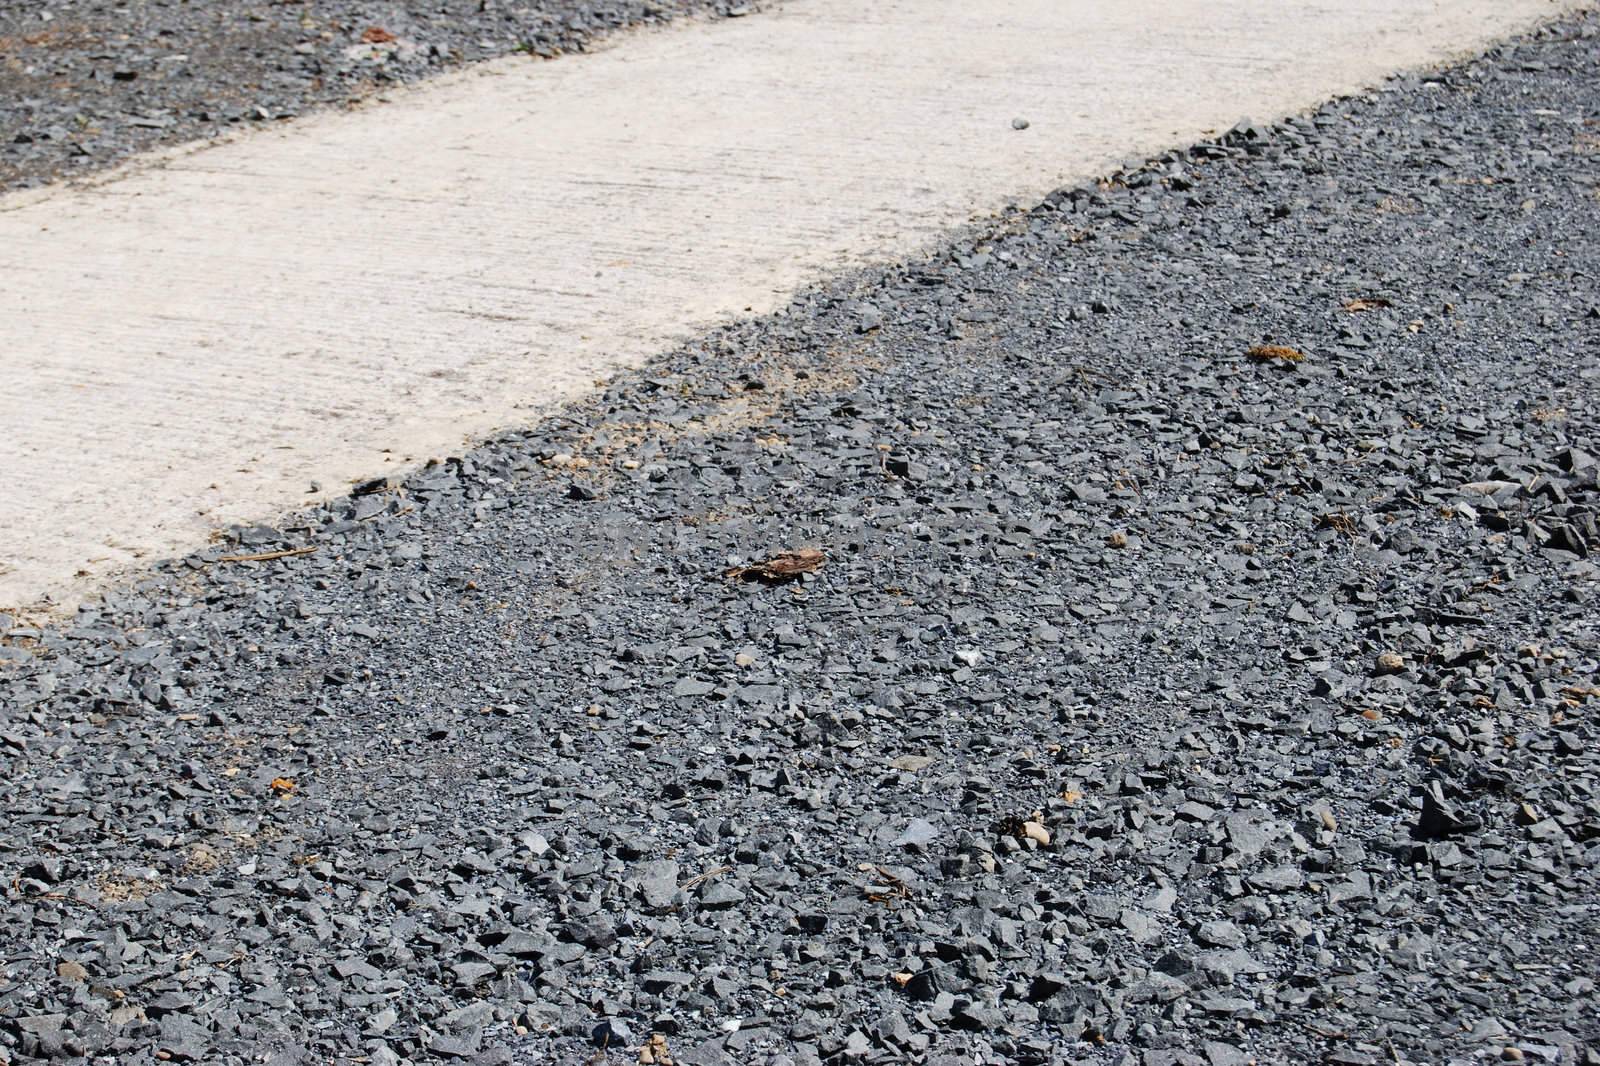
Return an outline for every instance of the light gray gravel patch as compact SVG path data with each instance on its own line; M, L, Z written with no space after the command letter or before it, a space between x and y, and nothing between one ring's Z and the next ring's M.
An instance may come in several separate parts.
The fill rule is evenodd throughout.
M1104 1063L1122 1064L1600 1062L1595 953L1600 938L1600 627L1595 610L1600 529L1600 213L1596 169L1600 20L1589 17L1271 128L1252 125L1013 213L928 259L805 294L783 313L706 337L537 427L170 565L55 628L0 626L0 772L10 791L0 834L0 1058L249 1062Z
M614 31L694 15L722 16L751 14L759 5L731 0L204 0L3 0L0 11L0 188L25 188L98 170L145 150L209 137L239 127L288 120L311 109L354 103L390 87L484 59L520 52L537 59L584 51Z

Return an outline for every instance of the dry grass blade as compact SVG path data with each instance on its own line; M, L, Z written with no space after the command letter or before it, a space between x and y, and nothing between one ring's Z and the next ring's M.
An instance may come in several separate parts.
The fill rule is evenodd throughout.
M711 868L700 874L691 877L682 883L679 887L685 890L692 889L709 880L733 871L733 866L722 865Z
M301 556L313 553L318 550L318 546L308 546L299 548L274 551L262 553L224 556L216 561L227 563L252 562L261 562Z

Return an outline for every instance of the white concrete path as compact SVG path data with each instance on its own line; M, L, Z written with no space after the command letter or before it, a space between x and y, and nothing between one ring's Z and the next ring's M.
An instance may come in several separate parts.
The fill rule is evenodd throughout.
M498 428L524 422L618 366L635 364L707 323L776 306L796 287L837 267L912 253L954 224L1250 117L1263 122L1410 66L1445 58L1575 5L1569 0L793 0L758 17L627 36L600 54L545 63L513 57L447 77L352 113L331 113L128 167L104 182L0 198L0 605L72 601L118 567L202 545L211 529L238 520L266 520L307 500L310 481L341 493L352 479L396 471Z

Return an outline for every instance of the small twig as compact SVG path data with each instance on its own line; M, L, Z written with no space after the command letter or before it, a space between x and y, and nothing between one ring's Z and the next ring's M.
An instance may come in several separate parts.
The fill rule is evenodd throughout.
M14 902L36 900L60 901L95 910L94 904L76 898L64 893L56 892L29 893L22 890L19 876L12 879L11 892L4 897Z
M225 556L221 557L216 561L226 563L251 562L261 562L305 555L313 553L319 550L319 546L313 545L298 548L281 550L262 553Z

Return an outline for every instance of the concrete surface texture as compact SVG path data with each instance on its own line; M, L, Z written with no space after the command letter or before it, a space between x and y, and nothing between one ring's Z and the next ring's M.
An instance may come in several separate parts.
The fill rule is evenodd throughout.
M758 17L631 35L601 54L553 63L496 60L352 113L328 113L221 144L166 154L92 184L0 198L0 605L66 604L129 563L184 551L224 524L263 520L364 477L395 472L499 428L526 422L615 368L638 363L696 330L734 315L775 309L794 288L833 269L905 255L970 218L1251 117L1264 121L1409 67L1454 55L1578 4L1560 0L882 0L797 0Z

